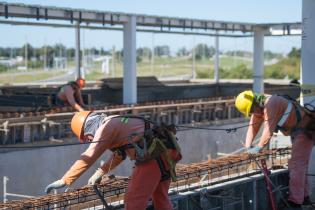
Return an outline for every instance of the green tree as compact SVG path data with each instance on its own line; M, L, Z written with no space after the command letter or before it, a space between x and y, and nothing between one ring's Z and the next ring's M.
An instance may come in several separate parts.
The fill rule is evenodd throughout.
M215 53L215 49L213 47L209 47L205 44L198 44L195 48L195 55L197 60L204 59L208 59L212 57Z
M20 56L25 57L25 52L27 52L27 59L30 60L34 55L34 49L31 45L27 43L28 44L23 45L19 53Z
M176 54L178 57L185 56L187 56L191 53L184 47L183 47L179 49Z
M1 72L6 72L7 71L7 67L1 64L0 65L0 72L3 73Z
M288 53L288 57L293 58L300 58L301 56L301 49L296 49L294 46L291 51Z
M222 78L233 79L251 79L253 74L252 69L246 68L248 67L244 64L241 64L231 69L225 70L227 69L220 69L220 74Z
M165 45L161 45L163 46L156 46L154 49L154 54L158 56L170 56L170 50L169 46Z
M68 60L70 60L74 59L75 55L75 49L73 48L69 48L67 49L66 50L66 55Z

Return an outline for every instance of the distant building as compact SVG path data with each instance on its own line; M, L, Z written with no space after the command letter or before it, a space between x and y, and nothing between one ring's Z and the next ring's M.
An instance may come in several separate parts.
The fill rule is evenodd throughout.
M67 58L65 57L54 57L54 67L57 69L66 69L67 67Z
M112 57L110 56L101 56L99 57L94 59L93 61L100 61L102 62L101 69L102 73L104 73L105 77L108 76L109 76L110 72L109 62Z

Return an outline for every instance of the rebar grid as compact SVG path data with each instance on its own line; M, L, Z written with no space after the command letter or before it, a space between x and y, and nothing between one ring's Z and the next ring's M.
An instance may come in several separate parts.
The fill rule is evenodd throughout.
M219 103L223 103L222 106L226 102L234 101L233 97L212 97L208 98L189 99L177 100L170 100L149 102L145 102L132 105L121 104L113 105L104 104L94 105L89 105L90 110L100 110L112 112L129 112L132 110L143 110L147 109L149 111L154 108L160 108L162 109L184 105L194 105L197 110L201 109L203 105L215 105ZM0 117L3 121L4 119L8 120L12 120L16 118L24 118L41 117L49 115L50 116L56 114L61 114L63 113L65 114L76 111L70 106L66 106L64 107L52 107L45 110L39 111L27 111L22 112L18 110L18 108L16 112L0 112ZM209 103L206 102L211 102Z
M225 182L260 173L260 169L255 162L261 159L267 159L267 164L269 169L277 169L282 168L287 163L291 153L291 148L282 148L280 149L266 150L257 155L250 155L246 153L239 154L198 163L194 163L185 165L179 165L177 168L177 181L172 183L171 186L170 194L173 194ZM96 195L91 186L86 186L81 188L73 190L72 191L54 195L48 195L30 199L12 201L0 204L0 209L59 209L63 208L72 209L78 209L92 207L97 205L101 205L99 199ZM124 192L126 190L129 178L121 177L115 177L117 178L103 180L98 187L102 195L106 198L109 203L122 200Z
M141 116L158 124L162 122L169 124L173 123L178 125L196 123L212 122L218 120L237 118L241 118L241 113L236 110L233 99L206 98L195 100L165 101L161 102L141 104L131 106L125 105L120 105L104 107L97 107L93 108L94 112L101 112L110 115L134 115ZM8 113L0 113L0 145L6 145L22 143L29 143L52 139L61 139L74 137L70 128L70 122L73 116L74 112L62 112L62 110L54 109L48 112Z

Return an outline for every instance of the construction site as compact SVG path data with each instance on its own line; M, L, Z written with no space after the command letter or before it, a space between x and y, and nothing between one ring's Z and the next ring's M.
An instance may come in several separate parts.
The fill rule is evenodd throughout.
M101 78L94 80L87 80L81 92L84 103L84 109L108 116L116 115L124 117L137 116L157 124L171 124L176 126L176 137L180 146L182 157L176 166L176 179L172 181L167 191L173 210L248 210L315 209L315 153L311 152L306 173L310 203L304 203L298 208L292 208L288 202L290 177L288 167L292 152L292 139L280 132L274 132L269 143L257 153L251 153L244 147L250 118L245 117L236 106L236 96L245 90L272 95L286 96L312 106L314 96L309 92L315 92L314 72L315 40L315 2L311 0L301 0L303 10L300 22L260 24L170 17L68 8L39 5L0 2L0 24L16 27L25 26L56 28L69 28L74 30L75 48L75 72L72 79L85 77L82 67L80 30L110 30L123 32L123 77ZM57 106L55 94L66 81L57 79L52 81L0 85L0 174L2 186L0 190L0 209L126 209L124 197L131 179L132 170L138 165L128 158L99 182L93 185L87 184L90 176L108 160L113 151L107 151L72 184L63 188L56 188L50 193L45 194L45 187L55 180L61 178L68 169L93 142L79 142L71 123L75 113L82 112L74 106ZM196 79L193 71L190 79L169 78L164 80L153 76L137 76L136 37L138 32L147 33L181 34L213 37L217 40L222 37L251 37L253 41L253 78L249 80L233 79L220 79L219 46L216 45L214 76L212 80ZM264 79L264 38L273 36L301 36L301 78L298 84L289 80ZM150 210L155 209L153 199L149 199L146 209ZM261 128L252 145L259 143L259 136L263 133Z

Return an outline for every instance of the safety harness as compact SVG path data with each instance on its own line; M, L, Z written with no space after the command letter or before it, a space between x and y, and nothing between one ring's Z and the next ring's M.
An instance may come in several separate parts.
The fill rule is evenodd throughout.
M289 96L285 95L281 95L281 97L285 98L288 102L288 103L287 107L279 121L278 121L276 129L282 131L287 131L287 130L284 126L284 125L290 114L293 108L295 109L296 119L296 123L294 127L291 132L298 130L299 124L302 120L302 110L304 110L307 115L309 115L308 111L303 108L297 101Z
M166 179L172 178L172 181L176 181L176 176L175 167L177 162L181 159L180 148L175 135L176 132L175 125L167 125L163 123L157 125L149 120L139 116L126 116L116 116L121 118L121 123L127 124L129 118L136 118L141 119L145 122L145 127L144 134L138 142L133 141L133 137L138 135L132 136L134 135L128 136L127 143L122 146L110 149L114 152L116 152L122 157L123 161L127 157L125 150L132 148L136 149L135 150L136 156L136 165L142 164L152 160L156 160L159 166L161 174L161 181L168 180ZM175 161L170 154L170 149L174 149L178 152L179 156ZM169 166L170 170L167 170L163 160L165 160ZM151 124L154 124L153 128L151 128Z
M78 84L74 81L71 81L67 83L68 84L63 85L60 87L59 88L58 92L64 92L66 86L69 85L73 88L75 92L79 90L80 89Z
M59 106L60 105L64 105L69 103L67 102L62 101L64 100L59 99L58 95L59 93L63 93L65 91L65 87L68 85L70 85L73 89L75 93L74 92L74 97L77 103L79 103L79 100L77 99L77 95L80 88L79 88L78 84L74 81L71 81L66 84L59 87L57 93L54 94L54 102L53 102L54 104Z

